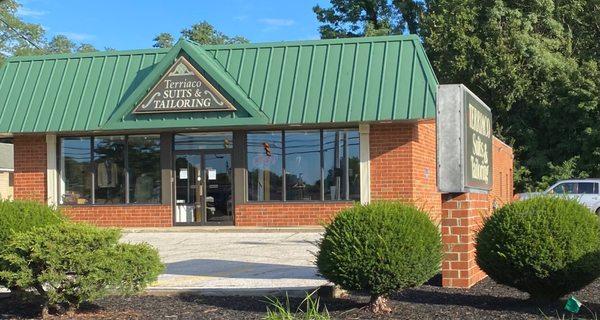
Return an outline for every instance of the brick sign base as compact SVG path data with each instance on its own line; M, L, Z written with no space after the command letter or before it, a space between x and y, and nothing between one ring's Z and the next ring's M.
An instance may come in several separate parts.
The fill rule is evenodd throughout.
M452 193L442 195L442 235L444 247L444 257L442 265L442 284L444 287L459 288L469 288L487 276L477 265L476 262L475 241L476 235L483 223L483 219L490 214L490 203L488 194L480 193Z

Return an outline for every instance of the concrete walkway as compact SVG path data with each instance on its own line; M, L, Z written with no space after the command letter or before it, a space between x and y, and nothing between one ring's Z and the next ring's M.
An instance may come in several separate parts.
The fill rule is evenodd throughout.
M209 232L205 230L197 232L161 232L157 230L146 231L125 232L122 240L134 243L147 242L158 249L163 262L166 266L166 271L150 289L154 291L170 292L176 290L184 290L207 294L225 295L229 294L246 295L266 295L289 291L291 295L306 291L311 291L327 282L316 275L313 254L317 249L314 243L322 236L317 230L304 230L297 232L290 230L280 230L276 232L264 230L246 231L223 231Z

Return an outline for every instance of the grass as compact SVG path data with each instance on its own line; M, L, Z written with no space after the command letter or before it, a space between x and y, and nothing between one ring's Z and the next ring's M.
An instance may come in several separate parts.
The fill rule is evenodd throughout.
M326 307L324 307L322 312L319 311L320 307L320 298L314 298L315 292L308 294L297 309L292 313L289 301L289 297L286 296L285 304L276 298L267 298L267 314L264 319L267 320L329 320L331 318ZM303 305L306 306L305 310L301 310Z

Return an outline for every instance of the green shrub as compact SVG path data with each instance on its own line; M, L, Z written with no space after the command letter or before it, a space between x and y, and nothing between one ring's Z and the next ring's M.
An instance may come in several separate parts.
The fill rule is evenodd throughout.
M47 206L38 202L17 200L17 201L0 200L0 251L13 233L29 231L33 227L50 225L59 223L65 220L62 214L56 209Z
M326 229L321 241L316 263L320 274L345 290L370 293L371 297L371 310L375 312L388 311L385 297L394 291L421 285L439 272L442 248L439 230L431 221L426 213L410 205L394 202L377 202L369 205L358 205L340 212Z
M138 292L155 279L163 269L156 250L146 244L119 244L120 231L115 229L102 229L82 224L64 223L62 224L34 229L28 232L14 234L0 258L7 262L7 269L0 271L0 278L11 285L26 289L26 293L38 295L45 303L45 312L50 308L59 312L76 308L83 302L89 302L109 294L128 294Z
M585 207L573 200L555 197L534 197L534 198L509 204L498 210L488 219L477 237L477 264L496 282L514 287L530 294L531 298L537 300L555 300L568 293L579 290L596 279L600 274L600 219Z

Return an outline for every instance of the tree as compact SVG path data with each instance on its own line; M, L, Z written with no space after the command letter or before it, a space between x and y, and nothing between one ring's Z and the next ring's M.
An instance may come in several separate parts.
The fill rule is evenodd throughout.
M202 44L210 45L221 44L249 43L248 39L241 36L236 36L230 37L215 29L211 24L206 21L201 22L193 25L192 26L181 31L181 35L186 39ZM171 47L173 44L173 38L171 34L167 33L161 33L154 38L154 47L165 48Z
M173 46L174 41L173 36L169 33L160 33L152 40L155 42L153 46L159 48L169 48Z
M70 53L76 48L76 44L67 37L63 35L55 35L47 45L46 50L50 53Z
M331 8L324 9L317 6L314 10L321 24L322 37L362 36L373 34L400 34L408 31L421 37L440 83L464 83L491 107L494 115L495 133L514 147L516 159L515 186L519 190L541 186L554 176L556 168L568 164L573 175L600 175L600 131L597 125L600 119L600 72L598 64L600 60L600 5L597 0L533 0L525 2L516 0L431 0L419 1L331 0Z
M98 51L93 45L86 43L81 43L77 48L77 52L84 53L94 52Z
M0 35L0 66L6 57L12 55L40 54L42 51L31 43L37 44L41 47L44 41L44 30L40 25L28 23L21 20L16 14L20 6L15 0L5 0L0 2Z
M82 43L78 45L67 37L63 35L55 35L48 44L45 49L46 53L72 53L77 52L82 53L86 53L98 51L94 46L88 43Z
M312 8L318 19L322 24L319 29L322 38L333 38L386 35L395 34L401 34L407 30L414 34L418 32L418 22L423 12L423 5L421 1L405 0L331 0L331 8L324 8L318 5Z

